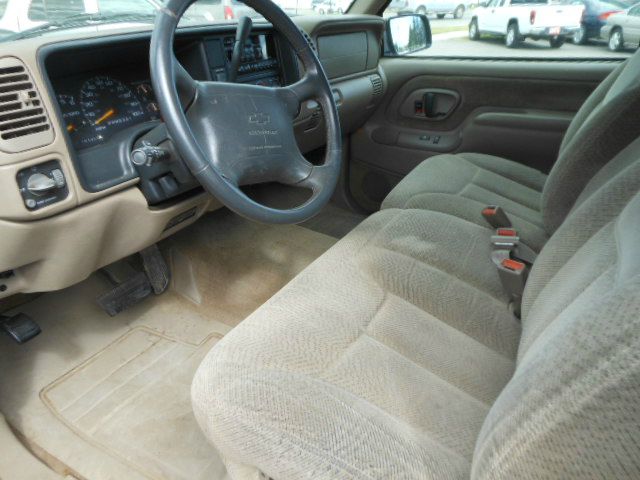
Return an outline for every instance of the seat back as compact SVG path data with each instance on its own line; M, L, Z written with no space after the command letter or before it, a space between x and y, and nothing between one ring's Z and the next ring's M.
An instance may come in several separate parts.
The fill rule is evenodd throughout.
M617 156L608 167L609 180L596 179L599 184L569 216L543 249L532 271L523 300L522 334L515 373L490 410L477 441L472 470L473 479L529 479L640 478L640 193L640 140L637 140Z
M578 112L572 122L561 145L558 158L551 171L544 187L541 206L544 226L548 234L553 234L562 223L589 181L605 164L640 135L640 55L640 50L611 73L592 94Z

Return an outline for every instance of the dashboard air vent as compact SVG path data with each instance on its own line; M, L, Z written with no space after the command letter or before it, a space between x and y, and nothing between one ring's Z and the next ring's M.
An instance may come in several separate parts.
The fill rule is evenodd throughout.
M40 97L30 74L22 62L13 57L0 58L0 150L9 153L15 153L43 146L53 141L53 131Z
M377 97L383 94L384 88L384 86L382 78L380 75L372 75L369 77L373 88L373 97Z

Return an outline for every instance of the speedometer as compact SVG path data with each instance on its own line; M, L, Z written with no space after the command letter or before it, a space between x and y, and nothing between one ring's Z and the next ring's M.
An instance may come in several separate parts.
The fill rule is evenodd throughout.
M84 118L89 125L93 127L94 133L93 141L100 141L108 137L113 133L127 126L139 123L145 118L146 114L143 106L132 90L120 81L108 76L96 76L86 81L82 86L80 93L80 104Z

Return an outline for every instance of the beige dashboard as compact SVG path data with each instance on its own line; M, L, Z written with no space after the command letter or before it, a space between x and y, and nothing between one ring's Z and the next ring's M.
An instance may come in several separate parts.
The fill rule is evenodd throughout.
M21 101L30 102L40 118L31 134L0 141L0 298L23 292L52 291L77 283L101 267L137 252L195 221L208 211L222 207L219 201L199 190L151 207L134 178L98 191L88 191L78 173L71 145L43 67L41 52L51 46L92 39L114 40L129 35L150 34L150 27L98 29L94 27L90 30L57 33L0 45L0 81L16 73L27 76L27 93L22 94ZM359 15L347 15L332 20L322 17L300 17L295 20L320 48L320 58L327 50L323 63L329 72L345 135L362 125L380 101L385 88L385 80L378 66L384 22L378 17ZM33 209L28 206L17 182L31 170L49 162L61 171L66 191L55 202ZM322 118L315 119L313 108L303 108L300 119L294 124L302 151L309 151L322 146L324 139ZM347 63L360 62L360 68L351 72L334 52L343 34L355 35L357 45Z

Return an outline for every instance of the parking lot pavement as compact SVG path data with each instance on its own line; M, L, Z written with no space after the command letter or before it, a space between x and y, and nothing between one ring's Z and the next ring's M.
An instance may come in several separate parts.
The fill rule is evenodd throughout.
M555 49L550 48L548 41L544 40L535 41L528 38L520 47L515 49L506 48L502 39L498 38L483 38L477 41L471 41L467 36L467 32L451 32L434 35L431 48L424 51L421 55L438 56L483 56L494 57L565 58L622 58L627 57L633 52L612 52L603 44L594 43L590 45L575 45L570 42L565 43L562 47Z

